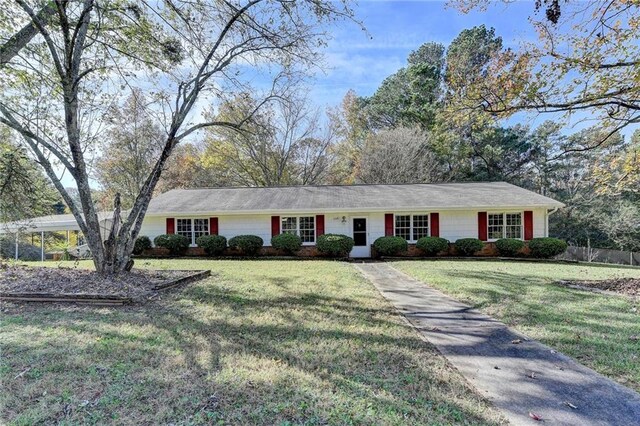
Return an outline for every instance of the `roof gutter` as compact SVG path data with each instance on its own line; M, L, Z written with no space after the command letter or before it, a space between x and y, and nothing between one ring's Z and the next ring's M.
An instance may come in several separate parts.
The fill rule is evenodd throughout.
M547 213L545 219L545 236L549 237L549 216L550 216L557 211L558 211L559 207L556 207L551 210L547 210Z

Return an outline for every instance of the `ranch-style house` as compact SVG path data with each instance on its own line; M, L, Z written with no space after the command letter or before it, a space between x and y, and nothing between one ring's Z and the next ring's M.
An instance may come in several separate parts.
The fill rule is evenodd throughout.
M355 258L371 257L371 245L378 237L391 235L400 236L412 243L425 236L439 236L451 241L471 237L490 242L503 238L529 239L548 236L548 218L562 203L528 190L504 182L478 183L466 183L373 185L313 186L183 189L171 190L156 197L150 203L140 234L153 238L161 234L178 234L186 236L195 248L198 236L210 234L223 235L228 239L237 235L249 234L260 236L268 247L272 236L285 232L292 232L300 236L305 246L314 246L318 236L326 233L350 235L356 243L350 255ZM59 215L32 219L23 232L68 231L79 230L72 215ZM109 213L102 216L106 229L109 219Z

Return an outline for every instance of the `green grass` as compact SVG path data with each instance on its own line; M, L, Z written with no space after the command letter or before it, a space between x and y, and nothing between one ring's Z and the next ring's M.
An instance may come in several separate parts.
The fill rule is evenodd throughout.
M41 424L265 424L272 425L377 424L494 424L500 421L499 414L485 402L439 354L400 319L385 300L349 264L325 261L252 261L161 260L140 262L138 266L160 269L212 269L215 276L162 296L158 301L139 306L114 308L43 305L6 305L0 319L2 354L0 361L0 423L20 425Z
M601 266L516 262L483 261L413 261L409 262L395 262L393 266L460 300L470 304L527 334L573 357L583 364L632 388L640 391L640 341L629 338L633 336L640 336L640 300L619 296L609 296L565 288L553 284L559 280L596 280L619 277L640 277L640 269Z

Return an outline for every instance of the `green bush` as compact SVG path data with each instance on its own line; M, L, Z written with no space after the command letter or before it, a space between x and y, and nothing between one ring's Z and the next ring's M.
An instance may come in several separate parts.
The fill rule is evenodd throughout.
M235 237L234 237L229 240L229 247L241 250L245 255L250 256L255 256L262 247L264 243L263 239L258 236L252 235L240 235Z
M507 256L514 257L519 255L521 250L524 248L525 244L522 240L509 238L502 239L498 239L495 243L496 247L498 251L501 256Z
M355 244L353 239L345 235L337 234L325 234L318 237L317 240L316 246L319 252L336 257L347 257Z
M210 256L217 256L221 255L224 251L227 245L227 241L225 237L218 235L204 235L197 238L196 243L199 247L203 248L206 254Z
M484 246L483 242L476 238L464 238L456 240L455 245L456 248L459 253L465 256L471 256L475 253L481 250Z
M181 255L185 253L189 246L189 240L187 237L177 234L163 234L154 238L154 244L156 247L160 247L168 249L171 255Z
M374 241L373 245L375 250L378 255L387 256L391 256L396 255L407 250L408 246L407 242L404 238L396 236L385 236L379 238Z
M424 237L417 240L416 247L422 251L428 256L434 256L441 252L448 250L449 246L449 241L443 238L435 237Z
M146 236L139 236L135 241L133 250L133 254L138 255L142 254L145 250L152 248L152 244L150 238Z
M568 246L568 244L564 240L548 237L544 237L540 238L533 238L528 244L531 251L531 255L536 258L550 258L565 252Z
M276 235L271 238L271 244L274 248L283 250L290 254L297 252L302 246L302 241L300 237L294 234L290 233L281 233L283 234Z

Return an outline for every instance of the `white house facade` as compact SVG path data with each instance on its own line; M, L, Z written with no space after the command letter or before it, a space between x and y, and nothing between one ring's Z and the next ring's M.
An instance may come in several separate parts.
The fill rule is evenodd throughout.
M477 238L489 242L502 238L516 238L524 240L549 236L548 218L562 203L528 190L502 182L382 185L303 186L260 188L227 188L175 189L159 195L151 201L140 232L140 236L147 236L152 240L160 234L180 234L186 236L194 248L199 235L219 234L229 239L238 235L257 235L263 239L265 246L270 246L271 237L284 232L292 232L300 236L305 246L314 246L319 236L327 233L348 235L354 239L355 245L350 255L356 258L371 257L371 246L376 239L383 236L400 236L412 243L425 236L438 236L453 242L461 238ZM44 240L44 232L79 231L73 215L66 214L29 219L0 226L0 233L41 234ZM100 221L105 231L109 228L111 213L100 212ZM44 260L44 244L41 254Z
M231 238L238 235L258 235L269 247L271 236L284 232L293 232L301 237L304 245L314 245L319 235L328 233L352 236L356 244L351 253L351 257L371 257L371 244L379 237L389 235L401 236L411 244L425 236L439 236L452 242L461 238L476 238L490 242L502 238L518 238L524 240L548 236L548 216L564 204L549 198L504 182L484 183L325 186L301 186L266 188L235 188L179 189L169 191L154 198L151 202L140 233L152 239L161 234L180 234L188 237L193 247L200 235L216 234Z

